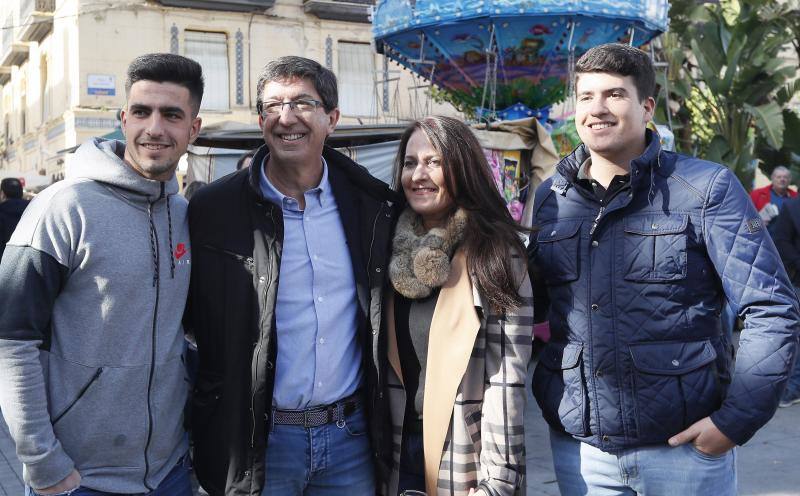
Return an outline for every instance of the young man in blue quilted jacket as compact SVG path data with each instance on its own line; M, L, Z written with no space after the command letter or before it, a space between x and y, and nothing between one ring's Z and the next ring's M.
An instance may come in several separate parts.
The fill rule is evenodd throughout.
M644 52L626 45L608 44L590 49L576 64L576 128L584 143L557 165L556 173L537 188L533 223L541 228L530 240L530 257L553 335L534 374L534 394L550 426L555 468L562 496L635 494L730 495L736 494L735 447L744 443L773 416L798 346L798 303L772 240L742 186L730 170L718 164L661 150L658 136L645 128L654 113L654 66ZM731 330L720 319L726 302L745 322L735 365Z

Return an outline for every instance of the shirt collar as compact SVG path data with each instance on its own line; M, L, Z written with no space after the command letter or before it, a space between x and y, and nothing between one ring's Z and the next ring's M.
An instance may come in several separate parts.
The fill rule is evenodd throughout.
M588 169L591 164L591 158L587 157L581 164L578 170L577 175L577 180L589 180L591 179L587 172Z
M263 159L259 181L261 190L265 199L284 208L290 208L298 211L298 204L296 199L287 196L280 192L271 182L267 176L266 171L269 155ZM305 192L306 204L311 198L315 199L320 207L324 206L329 199L331 192L330 184L328 178L328 168L327 163L324 157L320 157L322 162L323 172L319 185Z

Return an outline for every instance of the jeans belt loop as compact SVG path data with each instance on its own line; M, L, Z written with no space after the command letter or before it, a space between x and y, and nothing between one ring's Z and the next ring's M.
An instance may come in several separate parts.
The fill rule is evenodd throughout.
M344 402L340 402L336 404L336 416L337 414L336 426L340 429L344 428L346 424L344 417Z
M304 419L304 423L303 421L304 428L308 428L312 427L311 423L310 422L310 411L308 410L304 410L303 413Z

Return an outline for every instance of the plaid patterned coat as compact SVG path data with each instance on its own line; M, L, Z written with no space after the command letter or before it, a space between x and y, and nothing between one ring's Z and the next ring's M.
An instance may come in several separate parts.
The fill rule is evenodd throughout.
M524 384L532 345L531 331L533 323L531 287L524 262L519 258L520 290L525 303L512 314L498 315L491 312L473 286L468 275L465 255L460 249L453 257L449 279L442 287L435 308L429 336L423 409L423 437L427 495L466 496L471 488L481 487L491 496L510 496L522 492L525 463L523 415L525 400ZM387 493L392 496L397 494L405 398L394 324L394 302L391 296L387 302L388 369L387 384L393 431L393 466Z

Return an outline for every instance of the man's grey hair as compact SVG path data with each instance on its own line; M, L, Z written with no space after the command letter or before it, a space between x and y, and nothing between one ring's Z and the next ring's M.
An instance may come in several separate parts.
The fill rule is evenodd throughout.
M338 107L338 94L336 77L334 73L317 62L307 58L296 56L285 56L269 62L260 73L257 85L257 110L260 115L263 102L262 95L264 87L270 82L278 80L288 80L298 78L310 81L319 95L326 112L330 112Z
M771 180L775 175L777 172L784 172L788 173L791 178L792 176L791 170L787 168L787 167L779 165L779 166L775 167L771 173L770 176Z

